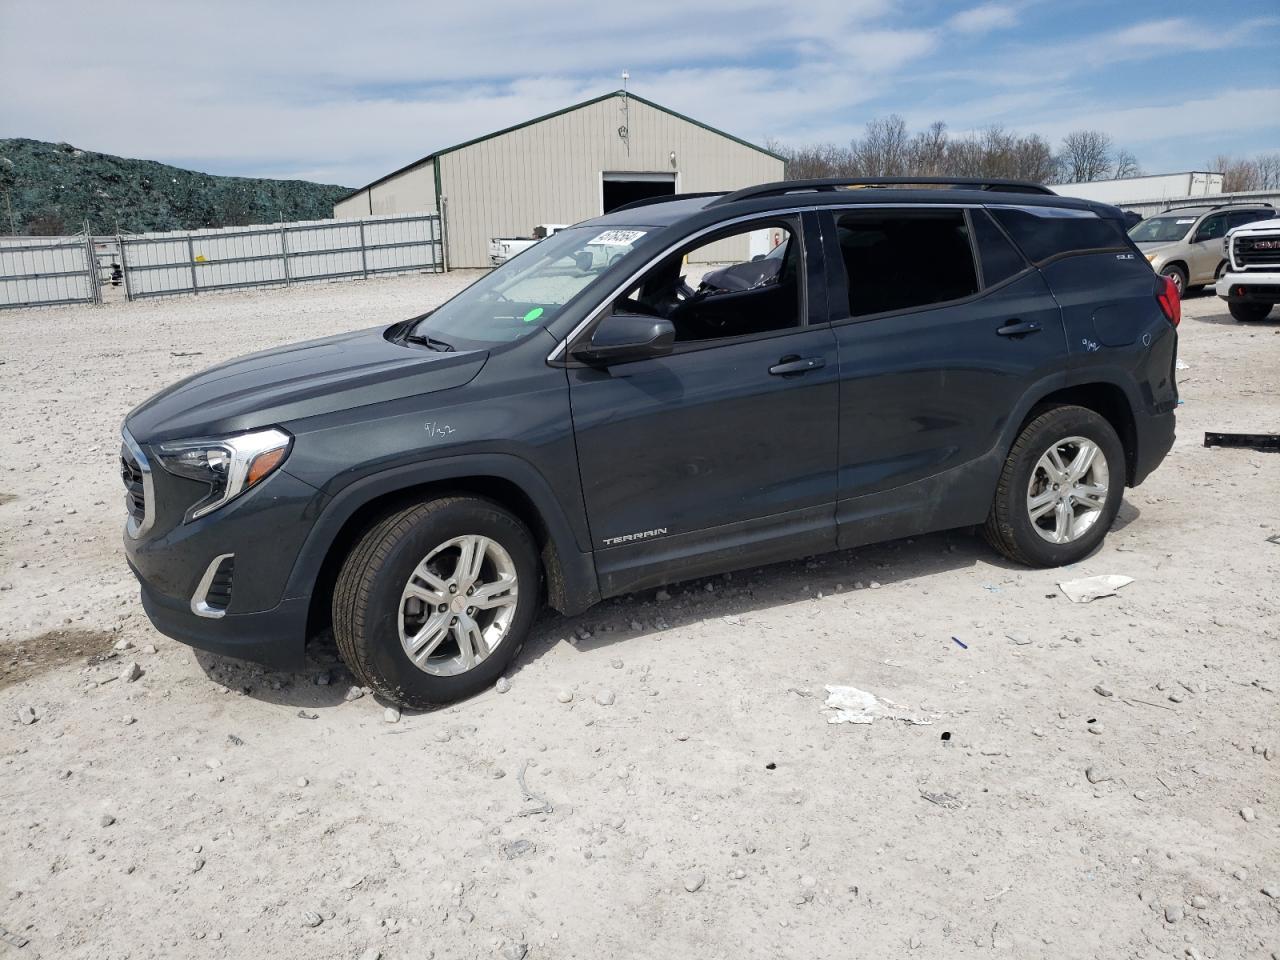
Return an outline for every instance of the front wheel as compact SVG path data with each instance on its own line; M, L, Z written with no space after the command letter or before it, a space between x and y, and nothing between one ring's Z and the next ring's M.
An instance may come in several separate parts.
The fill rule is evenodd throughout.
M342 659L360 681L384 697L411 708L428 708L475 694L494 683L518 653L535 614L539 596L539 570L535 543L521 521L491 501L467 497L445 497L402 510L373 525L349 552L336 581L332 609L334 633Z
M1125 474L1124 450L1114 429L1109 422L1092 410L1077 406L1059 406L1039 414L1025 426L1005 461L984 532L991 545L1013 561L1046 568L1080 561L1096 548L1112 525L1122 498Z
M1273 308L1273 304L1249 302L1228 302L1229 311L1233 318L1241 322L1256 322L1266 319Z
M1161 271L1161 275L1172 280L1177 291L1180 299L1185 298L1187 291L1188 277L1185 271L1181 267L1174 265L1164 267Z

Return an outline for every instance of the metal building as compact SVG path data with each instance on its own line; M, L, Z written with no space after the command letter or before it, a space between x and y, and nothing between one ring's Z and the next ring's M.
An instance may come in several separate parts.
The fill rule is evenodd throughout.
M334 207L334 218L355 218L369 215L437 211L443 214L447 261L450 267L487 267L490 237L528 236L536 224L575 222L597 216L634 199L655 195L732 189L784 178L784 160L774 153L630 93L619 90L434 153L377 180L340 201Z

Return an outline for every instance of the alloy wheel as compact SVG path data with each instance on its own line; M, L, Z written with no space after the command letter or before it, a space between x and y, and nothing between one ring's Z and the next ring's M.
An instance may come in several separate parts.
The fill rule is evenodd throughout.
M1074 436L1056 442L1039 458L1030 478L1026 501L1028 515L1037 534L1050 543L1061 544L1074 542L1084 536L1102 516L1106 505L1109 487L1109 472L1105 454L1095 442L1084 437Z
M486 660L507 638L516 611L518 596L518 578L512 558L499 542L477 534L454 538L433 549L415 568L403 590L398 615L399 636L406 655L422 671L437 676L454 676L467 672Z

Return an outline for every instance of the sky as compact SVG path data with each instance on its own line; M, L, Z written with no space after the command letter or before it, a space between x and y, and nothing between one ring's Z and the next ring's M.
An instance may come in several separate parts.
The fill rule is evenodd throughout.
M941 119L957 135L994 124L1057 141L1074 128L1102 129L1136 156L1147 174L1205 168L1214 155L1280 152L1280 7L1275 0L1220 0L1212 4L1145 0L900 0L659 0L613 5L596 0L538 0L440 3L436 0L256 0L209 0L205 3L0 0L0 137L29 137L221 174L296 178L359 186L438 149L616 89L624 69L636 94L754 142L849 142L872 118L897 112L915 129Z

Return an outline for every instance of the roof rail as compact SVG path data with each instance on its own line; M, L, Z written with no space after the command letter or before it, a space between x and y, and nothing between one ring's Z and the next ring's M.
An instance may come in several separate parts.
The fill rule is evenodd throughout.
M1235 199L1218 203L1208 202L1191 202L1174 204L1163 208L1160 212L1163 213L1173 210L1193 208L1207 208L1211 211L1237 205L1274 208L1273 203L1243 199Z
M710 192L694 192L655 196L637 199L613 208L608 213L612 213L655 204L681 200L722 196L726 191L712 191Z
M714 206L738 201L798 192L832 191L842 188L936 186L947 186L967 189L1050 195L1057 195L1046 186L1028 181L969 177L868 177L856 178L836 177L774 182L744 188L724 195L709 205Z

